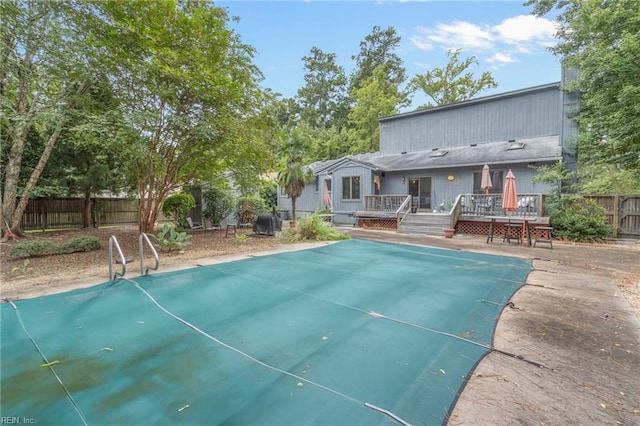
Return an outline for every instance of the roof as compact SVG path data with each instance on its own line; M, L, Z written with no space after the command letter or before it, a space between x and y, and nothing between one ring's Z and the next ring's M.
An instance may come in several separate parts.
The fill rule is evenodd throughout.
M335 169L348 162L356 163L368 168L385 171L395 171L460 167L471 166L523 163L530 162L552 162L562 160L562 149L560 145L560 139L558 135L478 144L435 150L424 151L402 154L382 155L378 152L348 156L343 158L321 163L326 163L322 169L317 169L313 166L319 163L313 163L312 167L317 174L321 171Z

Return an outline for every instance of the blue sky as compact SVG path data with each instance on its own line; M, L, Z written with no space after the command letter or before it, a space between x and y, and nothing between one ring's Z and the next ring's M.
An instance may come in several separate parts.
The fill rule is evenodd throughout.
M462 49L461 58L475 56L480 64L470 69L478 75L484 71L491 71L499 87L483 92L479 96L483 96L560 81L560 60L546 49L557 42L554 38L554 17L536 18L530 15L531 8L523 6L524 1L407 1L389 0L367 1L363 0L341 1L310 0L260 1L226 0L215 4L227 8L230 15L240 17L240 23L231 22L231 27L240 35L243 42L253 46L257 51L254 62L265 75L263 85L286 97L293 97L304 84L303 56L308 55L312 47L317 47L326 53L336 53L338 63L349 75L354 67L351 56L359 54L360 44L376 25L383 29L392 26L402 39L400 48L395 52L402 58L409 77L447 64L447 49ZM427 99L417 95L410 110L424 103Z

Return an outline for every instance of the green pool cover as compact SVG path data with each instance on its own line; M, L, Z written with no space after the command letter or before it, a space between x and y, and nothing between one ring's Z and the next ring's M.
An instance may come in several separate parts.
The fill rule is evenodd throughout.
M148 424L311 425L443 424L472 369L491 349L492 337L498 316L515 291L523 285L531 264L513 258L407 245L350 240L316 248L116 281L77 291L2 304L1 416L24 423L114 425Z

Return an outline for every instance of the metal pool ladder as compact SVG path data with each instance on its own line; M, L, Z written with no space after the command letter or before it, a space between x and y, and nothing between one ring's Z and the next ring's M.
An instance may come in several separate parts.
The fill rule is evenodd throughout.
M126 264L132 261L134 259L125 257L116 237L112 235L109 240L109 279L115 280L124 277L126 273ZM140 275L147 275L150 270L157 270L159 266L159 257L148 236L146 233L141 233L139 239L140 272ZM155 266L144 268L144 246L146 244L152 252L155 262ZM120 262L122 266L121 272L113 272L114 252L114 246L116 251L117 257L116 261Z
M157 252L146 233L141 233L139 239L139 245L140 267L140 275L147 275L150 270L157 270L159 266L159 258ZM155 266L151 267L144 268L144 245L145 241L151 252L153 255L155 262Z

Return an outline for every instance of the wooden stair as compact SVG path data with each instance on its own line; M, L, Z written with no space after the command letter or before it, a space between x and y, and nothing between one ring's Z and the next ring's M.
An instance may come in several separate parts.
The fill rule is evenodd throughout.
M444 229L450 228L450 216L446 213L409 213L398 227L397 232L402 234L433 235L442 236Z

